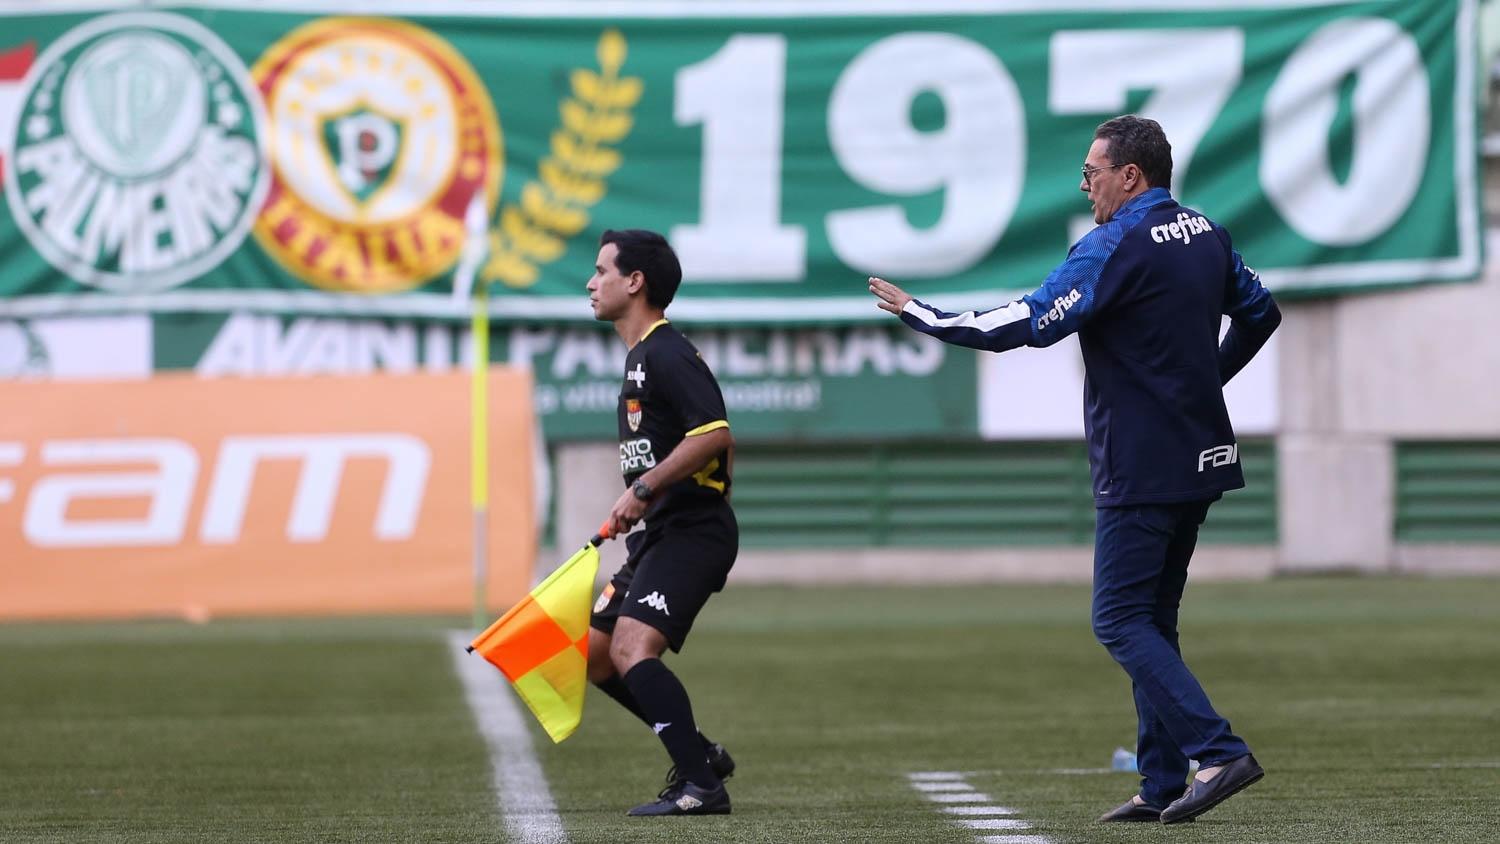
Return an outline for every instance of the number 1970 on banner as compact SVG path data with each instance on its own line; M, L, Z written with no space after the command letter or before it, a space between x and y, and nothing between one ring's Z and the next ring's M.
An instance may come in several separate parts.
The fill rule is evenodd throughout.
M941 214L932 225L915 226L899 202L829 210L823 221L833 255L853 270L912 278L947 276L970 269L992 250L1015 215L1027 174L1027 114L1018 84L996 53L972 39L953 33L915 32L891 35L865 48L839 73L827 105L827 137L837 166L855 185L892 198L941 193ZM1418 193L1427 164L1432 131L1430 80L1414 38L1390 19L1356 17L1333 21L1314 31L1287 56L1259 107L1258 161L1259 188L1289 230L1315 247L1359 246L1379 237L1400 219ZM781 219L787 55L785 35L738 33L709 58L676 72L674 114L679 126L703 126L699 222L674 226L670 234L692 281L803 281L807 273L807 230ZM1054 32L1048 46L1047 110L1052 114L1111 116L1128 108L1132 92L1149 92L1137 112L1162 122L1174 146L1174 190L1185 184L1200 143L1221 115L1243 78L1246 32L1237 26L1187 29L1069 30ZM1328 152L1344 85L1352 79L1353 148L1346 176L1338 175ZM940 128L927 132L912 124L913 102L929 91L941 100L945 117ZM1084 215L1072 221L1071 235L1080 236L1092 222Z

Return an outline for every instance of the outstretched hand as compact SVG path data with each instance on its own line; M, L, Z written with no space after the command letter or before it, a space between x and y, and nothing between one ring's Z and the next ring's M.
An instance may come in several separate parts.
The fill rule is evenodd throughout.
M868 282L870 292L877 297L877 304L882 310L899 315L912 297L899 287L878 277L869 277Z

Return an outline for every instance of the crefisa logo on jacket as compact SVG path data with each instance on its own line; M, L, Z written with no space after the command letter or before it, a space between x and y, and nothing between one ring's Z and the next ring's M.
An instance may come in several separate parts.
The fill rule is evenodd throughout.
M45 49L22 80L15 129L2 138L5 192L13 216L28 241L54 267L81 283L123 294L157 291L177 286L213 269L241 244L269 188L263 164L264 113L242 62L216 35L190 19L165 13L124 13L95 18L69 31Z
M502 153L498 120L482 82L461 55L432 32L409 23L359 18L331 18L300 26L267 51L252 69L269 114L273 178L270 196L254 230L258 240L288 271L312 285L329 289L377 293L411 289L452 268L465 240L464 213L477 193L483 197L487 219L499 199Z
M1081 298L1081 292L1075 288L1064 295L1055 299L1053 303L1053 307L1039 318L1036 326L1038 330L1044 329L1050 324L1060 320Z

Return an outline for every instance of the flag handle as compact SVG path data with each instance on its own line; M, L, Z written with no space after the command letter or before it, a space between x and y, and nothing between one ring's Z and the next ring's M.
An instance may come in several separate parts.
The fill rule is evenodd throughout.
M591 545L597 548L606 540L612 539L614 535L610 520L606 520L601 526L598 532L588 541Z
M599 532L589 539L589 545L597 548L605 541L613 538L614 533L608 520L601 525ZM473 653L475 648L471 645L466 647L466 653Z

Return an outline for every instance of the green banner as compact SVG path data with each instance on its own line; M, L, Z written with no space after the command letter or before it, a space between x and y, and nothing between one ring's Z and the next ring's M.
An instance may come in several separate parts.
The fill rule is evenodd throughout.
M894 324L832 328L771 329L756 327L687 330L720 382L736 437L742 440L978 436L978 376L975 352L947 346ZM473 357L468 329L452 322L263 315L243 312L228 316L200 314L157 315L153 320L150 358L155 369L189 369L204 377L345 374L369 372L444 371L469 364ZM522 365L534 372L534 404L548 440L613 440L616 435L616 409L624 371L625 347L612 330L593 326L515 326L494 326L489 343L491 361ZM86 329L99 335L101 325Z
M1036 285L1091 222L1077 172L1098 122L1128 110L1160 119L1174 144L1174 193L1230 228L1246 258L1278 293L1319 293L1477 276L1481 263L1476 134L1474 0L1176 0L989 0L521 2L517 0L371 0L358 5L372 17L339 18L348 4L329 0L204 0L172 6L106 0L59 5L0 0L0 152L6 198L0 220L0 317L132 310L291 313L462 318L472 284L493 284L496 318L515 321L588 320L584 287L604 228L645 227L667 232L683 258L686 279L673 315L694 322L822 323L881 318L863 288L869 273L898 280L919 296L956 307L992 306Z

